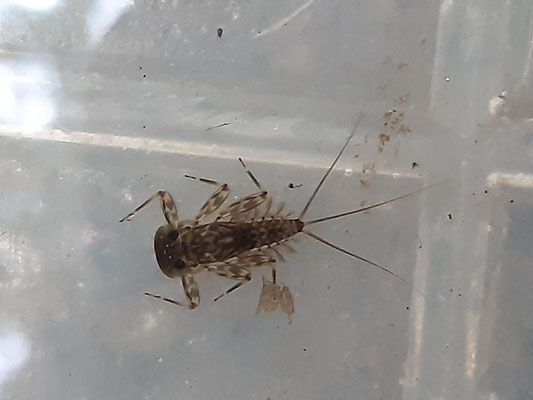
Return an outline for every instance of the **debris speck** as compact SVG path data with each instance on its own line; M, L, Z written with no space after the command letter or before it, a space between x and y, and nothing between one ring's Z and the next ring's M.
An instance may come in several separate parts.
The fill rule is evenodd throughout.
M409 100L409 92L404 95L397 97L399 98L394 99L394 103L398 105L401 105L405 103Z
M223 33L223 29L222 28L218 28L217 31L217 36L220 38L221 37Z
M391 118L393 114L397 113L397 110L395 109L391 109L387 111L384 114L384 119L389 119Z
M418 167L419 167L419 165L415 160L412 164L412 169L414 169Z
M398 64L397 69L398 70L400 70L407 67L409 64L406 62L402 62Z
M209 131L213 129L222 127L230 125L230 123L229 122L225 122L214 126L212 126L206 129L206 131Z
M363 165L362 171L363 175L365 173L370 173L374 174L376 173L376 169L375 164L371 163Z
M453 218L451 213L448 213L448 219L452 220L451 219Z
M303 184L295 184L291 182L288 185L289 188L292 189L298 188L303 186Z
M379 140L382 146L384 146L386 142L389 142L390 140L390 135L384 134L386 133L381 133L379 136Z
M407 125L403 124L398 128L398 132L404 134L410 133L411 131L411 130Z

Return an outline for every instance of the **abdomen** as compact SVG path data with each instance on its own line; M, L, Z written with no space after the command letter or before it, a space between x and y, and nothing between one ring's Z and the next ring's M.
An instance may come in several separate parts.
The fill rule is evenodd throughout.
M268 246L273 246L288 239L303 229L303 223L297 219L269 219L246 222L216 222L192 228L182 238L183 252L190 261L201 263L221 262L250 250Z

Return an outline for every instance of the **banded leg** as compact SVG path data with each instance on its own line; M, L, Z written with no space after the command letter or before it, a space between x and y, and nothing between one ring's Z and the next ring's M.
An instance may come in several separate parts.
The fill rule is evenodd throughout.
M165 297L159 295L155 295L147 292L143 293L147 296L165 301L191 310L195 309L199 306L200 300L199 289L197 284L192 274L185 274L181 279L185 294L187 298L187 304Z
M198 225L202 219L213 213L220 208L227 198L229 194L229 188L227 184L218 182L210 179L204 178L199 178L189 175L185 175L185 177L190 179L197 180L200 182L212 185L219 186L219 187L208 199L201 208L194 221L194 225Z
M238 157L239 161L245 170L247 174L253 182L260 192L267 194L267 192L261 185L257 179L253 174L248 168L244 162L241 157Z
M244 197L234 202L224 209L219 215L218 219L230 218L232 220L236 220L246 218L248 212L254 210L267 201L267 207L270 208L271 200L269 200L268 193L261 185L255 176L248 168L240 156L239 161L245 170L247 174L259 191L253 194Z
M228 261L224 262L219 262L205 265L207 270L214 272L220 276L230 279L237 280L238 282L223 293L215 298L214 301L217 301L224 296L234 291L251 280L251 268L262 266L268 264L273 264L277 261L269 256L259 252L255 252L251 254Z
M264 203L268 198L267 192L263 192L246 196L236 201L223 210L222 210L217 219L222 219L229 218L232 220L238 220L246 218L248 212L255 209Z
M179 219L177 210L173 199L169 192L165 191L159 191L153 195L136 208L133 212L129 213L126 217L122 218L119 222L129 221L136 213L158 197L160 200L161 208L167 222L173 227L177 230L179 226Z

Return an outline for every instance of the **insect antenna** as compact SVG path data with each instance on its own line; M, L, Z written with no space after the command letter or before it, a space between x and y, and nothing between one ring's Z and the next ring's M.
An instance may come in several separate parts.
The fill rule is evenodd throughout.
M339 251L356 259L364 262L368 264L392 275L407 285L420 294L425 297L425 293L413 286L410 282L398 275L387 267L378 264L368 259L362 257L354 253L340 247L322 238L311 232L304 230L302 230L303 233L328 246Z
M308 201L304 207L298 218L300 220L304 217L316 195L320 189L322 185L338 161L352 138L355 134L358 125L363 116L365 107L363 109L360 113L358 118L350 135L347 139L344 145L333 162L319 182Z

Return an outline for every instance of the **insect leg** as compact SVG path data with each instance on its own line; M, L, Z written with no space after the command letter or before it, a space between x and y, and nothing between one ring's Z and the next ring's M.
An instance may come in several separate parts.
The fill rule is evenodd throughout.
M186 274L181 278L183 287L189 304L185 304L176 300L165 297L159 295L155 295L147 292L143 293L147 296L165 301L182 307L187 308L192 310L197 308L200 302L199 289L197 284L192 275L193 274Z
M246 196L234 202L219 213L218 219L224 219L229 217L232 220L237 220L246 218L248 212L253 210L262 205L266 202L267 206L270 202L267 192L263 192Z
M133 212L129 213L126 217L122 218L119 222L129 221L136 213L150 203L150 202L159 197L162 210L166 220L171 225L177 230L179 226L179 219L177 210L173 199L169 192L165 191L159 191L153 195L136 208Z
M232 203L222 211L218 217L220 219L229 218L233 220L246 218L248 212L254 210L266 202L267 209L270 209L271 204L271 200L269 200L268 193L261 185L257 179L247 167L243 160L239 156L239 161L254 184L259 190L259 192L246 196Z
M189 306L192 310L193 309L197 308L200 302L199 288L192 274L188 273L181 278L183 287L188 300Z
M204 178L199 178L189 175L185 175L187 178L200 181L200 182L209 184L219 186L219 187L208 199L203 205L195 219L194 225L197 225L201 220L214 212L221 207L227 198L229 194L229 188L227 184L218 182L210 179Z
M207 270L214 272L223 277L239 281L220 295L213 300L217 301L225 295L232 292L251 280L251 268L261 266L268 264L273 264L277 261L270 256L262 254L259 252L254 252L254 254L250 254L246 256L238 258L225 262L219 262L206 265Z
M251 274L248 280L242 281L240 281L228 289L223 293L215 298L216 299L212 300L216 302L224 296L234 291L245 284L251 280Z
M259 191L264 193L266 194L267 192L261 185L257 179L253 174L248 168L245 164L241 157L239 157L239 161L245 170L247 174L259 190Z

